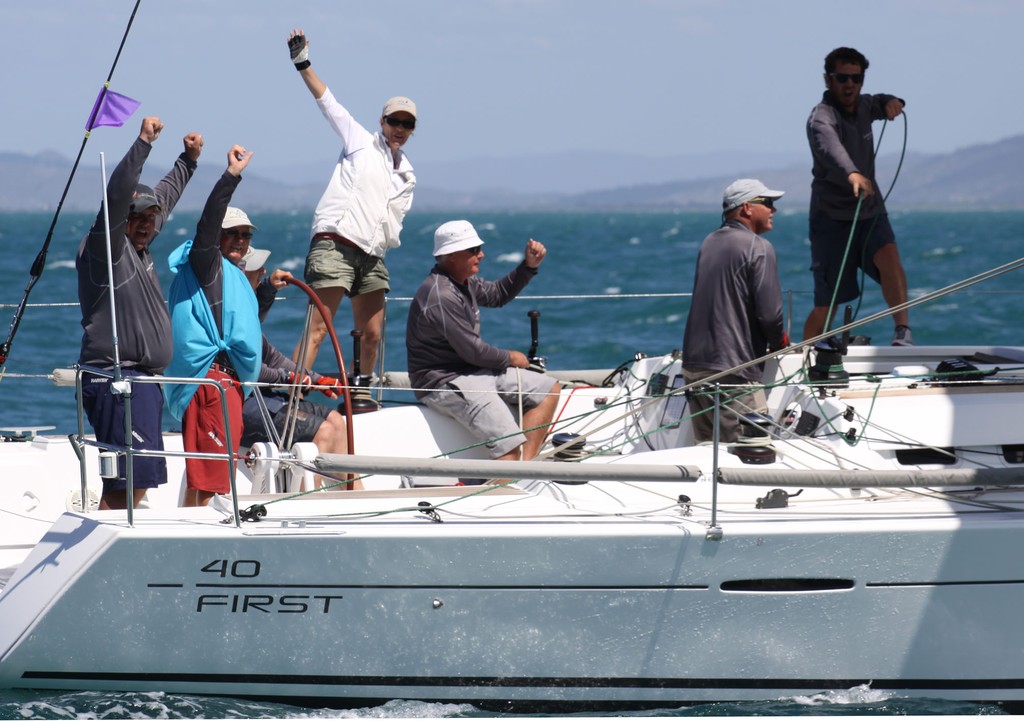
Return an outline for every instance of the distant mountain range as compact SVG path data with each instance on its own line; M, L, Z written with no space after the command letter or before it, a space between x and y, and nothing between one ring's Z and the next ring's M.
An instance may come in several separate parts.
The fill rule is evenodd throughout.
M498 210L626 210L662 211L718 209L723 188L738 177L755 177L787 193L780 208L806 209L810 182L809 157L789 154L707 153L656 159L632 155L577 151L554 155L510 158L494 157L460 161L417 162L416 210L457 211ZM894 210L999 210L1024 209L1024 194L1019 191L1020 168L1024 166L1024 134L992 143L969 147L945 154L906 154L887 205ZM52 211L59 199L73 161L51 150L34 154L0 153L0 212ZM269 176L250 171L239 193L248 210L311 212L322 191L328 168L271 168ZM99 176L98 169L82 165L63 208L72 211L94 211L98 205L98 189L81 178ZM178 206L180 210L199 210L221 169L203 162ZM885 191L893 179L899 158L889 154L879 160L879 179Z

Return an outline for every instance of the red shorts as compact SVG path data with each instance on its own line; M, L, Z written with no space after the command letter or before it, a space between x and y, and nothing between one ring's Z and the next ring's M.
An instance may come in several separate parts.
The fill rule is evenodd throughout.
M200 385L187 407L182 418L183 449L187 452L223 453L229 448L225 438L224 417L220 392L210 385ZM187 488L222 494L231 493L227 461L221 460L186 458ZM241 388L229 374L211 368L205 378L220 380L224 386L228 412L232 455L237 454L242 434L242 419L243 397Z

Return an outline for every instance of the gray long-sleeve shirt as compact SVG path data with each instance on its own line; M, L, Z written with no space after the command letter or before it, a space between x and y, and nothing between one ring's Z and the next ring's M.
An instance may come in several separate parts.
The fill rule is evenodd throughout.
M223 258L220 248L221 226L228 206L241 178L225 171L214 186L208 198L197 226L196 235L189 253L189 263L208 302L218 329L223 334Z
M886 118L885 107L895 96L884 94L860 95L854 113L848 113L835 103L830 92L826 91L821 102L813 108L807 123L807 135L813 159L810 214L823 213L836 220L853 220L857 206L857 199L853 194L848 176L856 171L871 180L876 193L862 201L859 218L869 218L886 212L875 178L875 160L872 121Z
M290 358L281 353L269 340L264 333L262 340L262 362L257 381L261 383L269 383L282 384L290 382L290 374L294 372L300 375L307 374L317 380L320 376L314 372L304 369L300 371L299 366ZM260 282L254 290L257 298L259 317L262 324L275 302L278 291L267 278ZM262 393L270 393L269 389L261 388Z
M767 240L759 236L738 220L727 220L721 227L706 237L700 249L696 267L691 305L685 328L683 344L683 366L692 370L724 371L764 355L768 348L781 348L784 334L781 291L774 248ZM761 381L764 366L753 366L739 372L740 376L753 382Z
M122 366L154 374L162 373L170 361L173 352L170 319L149 247L137 252L125 234L130 204L152 146L139 137L110 175L107 190L119 353ZM110 311L106 240L102 207L94 224L79 246L76 263L83 332L79 363L109 369L114 366L113 337ZM195 170L196 164L183 152L166 176L153 189L162 209L157 218L150 246L162 228Z
M408 371L412 385L418 398L422 398L428 391L419 390L441 388L455 377L472 373L483 368L502 370L510 366L509 351L485 343L480 336L480 307L500 307L516 297L536 273L522 262L506 276L496 281L487 281L474 276L464 284L456 283L441 267L435 266L415 294L409 313L406 338Z

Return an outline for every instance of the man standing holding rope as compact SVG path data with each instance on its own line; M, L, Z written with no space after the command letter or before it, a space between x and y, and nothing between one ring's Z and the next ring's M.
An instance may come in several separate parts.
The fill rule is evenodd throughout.
M861 91L869 61L854 48L840 47L826 55L824 80L827 88L820 103L813 109L807 123L807 134L813 158L813 175L809 219L809 231L814 279L814 307L804 325L804 339L821 334L831 326L838 305L852 301L860 295L857 273L858 267L881 285L883 297L890 308L907 301L907 282L885 206L875 180L875 152L871 125L874 120L891 120L903 113L904 101L890 94L862 95ZM908 310L893 313L895 328L892 346L913 345Z
M410 379L417 398L435 410L456 420L486 446L493 460L531 460L544 442L557 405L561 386L543 374L529 369L529 361L523 352L496 348L481 339L479 306L500 307L513 300L532 279L546 254L544 245L532 239L527 242L524 261L497 282L476 278L483 255L482 241L469 221L457 220L442 224L434 233L435 266L416 293L409 312L406 341ZM524 409L520 423L511 409Z

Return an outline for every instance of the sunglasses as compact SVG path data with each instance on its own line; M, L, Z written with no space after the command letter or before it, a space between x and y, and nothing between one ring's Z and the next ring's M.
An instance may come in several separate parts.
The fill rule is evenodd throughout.
M384 118L384 119L387 124L393 127L401 127L407 130L414 130L416 125L416 120L402 120L388 116Z
M854 84L859 85L863 83L864 79L864 73L858 73L852 74L832 72L828 74L839 84L844 84L851 80Z
M475 257L480 255L482 252L482 245L480 246L476 246L471 248L465 249L465 252L470 255Z
M226 229L222 231L222 235L231 238L240 238L245 240L249 240L253 237L253 233L248 231L240 231L236 229Z
M747 202L753 204L758 204L763 205L770 210L775 210L774 201L772 198L758 197Z

